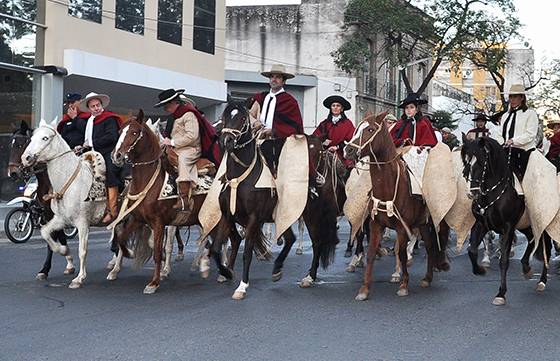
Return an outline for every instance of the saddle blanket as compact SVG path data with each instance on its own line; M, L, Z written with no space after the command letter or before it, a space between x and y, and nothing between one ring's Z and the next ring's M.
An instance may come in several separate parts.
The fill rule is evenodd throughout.
M424 149L418 154L418 147L412 147L409 151L405 153L402 157L406 164L410 175L411 175L410 180L411 193L415 195L422 195L422 189L421 185L423 184L424 171L429 154L428 149Z
M176 199L178 196L176 181L174 180L177 179L166 172L165 179L161 190L159 196L158 200ZM199 175L195 187L192 192L192 196L198 195L207 194L212 184L214 177L205 174L203 175Z

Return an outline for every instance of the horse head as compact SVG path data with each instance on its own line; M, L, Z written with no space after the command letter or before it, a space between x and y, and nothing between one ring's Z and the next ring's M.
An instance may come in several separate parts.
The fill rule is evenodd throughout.
M150 129L145 123L143 110L141 108L136 116L131 116L124 124L120 132L118 141L111 155L111 159L116 166L123 166L125 162L130 162L137 158L142 153L141 145L139 145L140 141Z
M57 132L56 127L58 122L58 118L55 118L53 122L49 124L42 119L38 128L33 133L30 140L21 157L22 165L25 167L30 167L39 162L47 162L50 160L55 158L62 153L70 149L69 147Z
M223 127L221 131L220 139L220 143L227 152L231 152L239 146L239 144L248 141L252 137L251 126L249 116L249 112L245 103L241 102L232 102L228 104L224 110L221 118Z
M25 121L21 121L19 127L15 127L11 137L10 149L9 150L8 176L12 178L19 178L22 174L23 167L22 164L21 157L31 139L32 131L29 127Z
M344 148L344 157L356 161L362 157L375 154L383 150L388 145L387 141L382 141L389 136L387 128L383 120L387 114L387 111L376 116L368 113L362 122L357 126L352 139L348 142ZM380 134L384 135L384 137L378 135Z

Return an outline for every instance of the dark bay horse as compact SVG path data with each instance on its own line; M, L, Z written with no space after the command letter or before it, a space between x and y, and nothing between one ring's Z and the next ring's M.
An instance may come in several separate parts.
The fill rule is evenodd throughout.
M472 265L474 274L481 275L486 273L485 269L478 265L478 247L484 235L490 230L502 235L500 262L501 281L499 291L493 301L493 305L502 305L506 303L505 295L507 291L507 272L509 265L509 257L516 228L521 227L520 231L526 236L529 243L521 261L525 277L530 278L532 274L529 259L536 243L533 239L533 235L530 224L520 225L525 209L524 197L518 194L514 186L514 177L509 165L509 152L496 141L488 137L483 137L470 141L463 135L463 146L461 152L464 168L464 176L470 183L470 193L473 200L472 210L477 222L470 237L469 255ZM547 266L550 256L552 246L550 236L545 232L541 238L535 256L539 259L544 261L542 246L545 247L547 258L536 290L544 291L547 280Z
M173 207L175 200L158 200L165 177L165 170L162 164L166 160L160 147L159 139L144 121L144 115L141 110L136 117L131 117L124 125L117 145L112 155L115 164L122 165L126 162L132 164L132 177L127 195L130 201L130 207L135 207L130 214L133 215L134 220L126 225L123 234L130 234L134 231L139 229L139 224L147 224L153 233L154 243L153 251L147 246L147 240L136 240L137 250L134 254L138 262L145 262L153 255L155 266L152 279L144 289L144 294L153 294L160 286L163 239L166 225L187 226L199 224L198 212L207 195L193 195L194 207L192 213L178 212ZM222 264L220 252L211 253L219 269L219 273L227 279L232 279L232 272ZM241 240L236 230L232 232L231 244L240 243ZM234 229L233 225L229 226Z
M260 155L256 140L256 135L251 127L247 105L242 102L233 102L228 104L223 113L222 119L224 127L220 137L220 141L228 155L225 181L243 176L244 180L238 184L236 200L236 211L233 215L230 208L231 186L224 187L219 199L222 216L217 228L216 240L214 247L219 247L229 234L229 224L237 223L246 228L245 246L243 256L243 275L239 286L232 297L238 300L245 298L249 282L249 271L254 249L259 254L266 254L268 248L262 230L263 223L273 223L273 213L277 203L277 194L269 188L255 188L256 183L266 163ZM337 206L332 190L329 186L316 188L317 194L309 196L303 213L303 217L313 243L313 260L308 275L299 283L303 287L309 287L316 280L319 263L325 268L332 262L338 238L336 228ZM284 245L274 263L272 280L277 281L281 278L283 264L295 240L293 231L289 228L283 233ZM308 138L310 154L310 164L316 164L321 145L317 138ZM276 142L279 150L284 140L277 139L266 142Z
M355 300L364 300L368 299L370 285L375 257L385 228L390 228L395 230L397 234L397 248L403 275L397 295L402 296L408 296L409 277L407 263L407 243L414 229L418 229L425 243L428 256L427 271L421 282L421 287L428 287L433 279L433 268L445 270L449 269L445 254L448 238L449 229L445 222L439 225L439 238L441 249L438 248L436 231L429 216L429 212L422 199L411 195L409 189L409 176L404 162L398 154L384 121L386 113L368 116L357 127L353 138L344 149L345 157L356 160L367 155L374 161L370 162L370 171L372 186L370 208L372 213L370 219L370 240L367 255L367 266L364 276L364 281Z
M8 169L8 176L14 178L22 178L28 170L24 168L21 161L21 157L30 141L32 133L32 131L26 123L22 121L19 128L14 131L12 135L10 149ZM42 196L46 195L51 187L46 168L39 165L30 170L36 176L38 184L37 193L37 200L43 205L44 209L43 219L47 221L51 220L54 215L50 207L50 201L44 201ZM37 274L36 279L43 280L47 279L49 273L52 265L52 258L53 252L47 244L47 256L42 268ZM52 232L52 237L63 246L67 246L67 240L63 230ZM75 273L75 268L73 264L73 258L69 253L66 257L67 265L64 271L65 276Z

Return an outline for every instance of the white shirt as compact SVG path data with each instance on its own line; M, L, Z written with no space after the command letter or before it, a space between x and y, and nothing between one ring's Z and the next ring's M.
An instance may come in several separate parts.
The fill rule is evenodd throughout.
M335 116L333 114L332 118L332 122L333 124L337 124L341 119L341 115Z
M93 128L95 116L92 115L88 118L85 131L85 138L84 145L87 146L91 147L93 150L93 138L92 140L93 132Z
M516 113L516 118L514 131L514 135L512 139L514 147L526 150L536 148L536 142L539 124L537 113L532 108L525 111L519 110ZM494 125L492 124L489 126L490 136L501 144L504 144L506 140L502 137L503 127L510 113L508 112L502 115L500 125ZM509 133L512 123L513 115L507 125L506 134L506 138Z
M266 96L263 102L263 107L260 116L260 121L266 129L272 129L274 116L276 105L276 96L284 92L283 87L281 89L273 94L272 89Z
M442 142L443 141L443 137L442 133L438 130L434 130L435 135L438 142Z

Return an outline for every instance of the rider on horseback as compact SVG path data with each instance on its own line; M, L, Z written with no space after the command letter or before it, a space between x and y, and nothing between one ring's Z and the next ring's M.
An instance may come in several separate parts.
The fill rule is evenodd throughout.
M513 84L510 89L509 94L509 109L502 117L499 125L493 127L490 132L490 136L506 147L510 147L511 153L511 165L512 169L521 180L525 172L529 158L530 152L536 149L539 126L538 116L534 110L528 108L526 95L524 86L520 84Z
M102 221L104 224L109 223L117 216L118 210L117 202L118 202L119 187L123 186L122 177L123 169L114 165L111 158L111 153L115 147L119 138L119 133L121 118L116 114L106 110L110 100L108 95L91 92L82 100L80 105L83 111L89 110L91 114L86 121L83 147L87 149L91 149L101 154L105 160L106 172L107 202L107 207L106 214Z
M481 113L478 113L473 120L475 123L475 128L472 129L468 131L466 135L467 139L472 140L485 136L488 136L489 132L490 131L486 128L486 124L488 120L488 118L485 114Z
M80 110L81 95L76 93L67 93L64 103L67 107L67 111L62 120L57 126L57 130L72 150L77 150L83 147L85 130L87 121L91 114Z
M404 109L404 113L401 118L391 130L390 133L396 147L409 145L434 147L438 142L431 123L429 119L420 112L419 107L422 104L427 104L426 100L422 99L416 94L412 93L407 96L399 106L399 108Z
M193 207L192 190L194 187L193 183L197 181L198 175L196 164L202 155L201 135L202 131L199 123L205 120L195 107L193 101L183 96L184 89L175 90L173 89L167 89L158 95L160 101L154 107L164 107L162 108L173 116L168 121L163 135L164 137L163 143L164 145L173 147L178 156L178 178L176 179L179 197L173 209L191 212Z
M343 150L345 143L351 140L354 134L355 128L351 120L347 118L344 111L351 109L351 104L344 98L337 95L327 97L322 104L329 110L329 114L327 118L321 122L312 135L319 137L324 147L331 152L336 152L339 158L348 169L354 165L353 161L343 157Z

